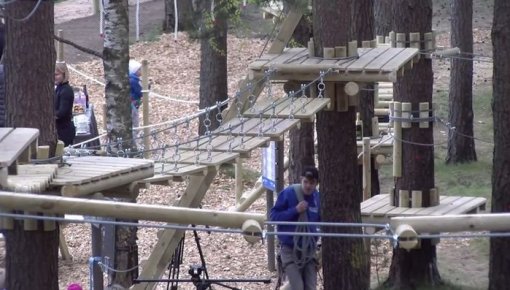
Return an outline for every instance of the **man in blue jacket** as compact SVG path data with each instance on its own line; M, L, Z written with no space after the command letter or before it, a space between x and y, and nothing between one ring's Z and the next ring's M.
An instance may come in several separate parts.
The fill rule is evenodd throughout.
M316 222L320 221L320 214L319 210L320 204L319 193L316 188L317 188L319 178L318 171L315 167L306 167L302 174L300 184L291 185L285 189L279 194L275 205L271 210L271 221L308 222ZM280 243L280 253L283 269L287 277L292 290L315 290L317 281L317 259L316 255L317 245L317 237L310 236L288 235L278 235ZM317 232L317 226L300 225L298 226L292 225L277 225L278 232L292 233L297 232Z

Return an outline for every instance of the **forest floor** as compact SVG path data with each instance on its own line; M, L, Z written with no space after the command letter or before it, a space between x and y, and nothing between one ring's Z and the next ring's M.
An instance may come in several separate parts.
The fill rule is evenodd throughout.
M130 18L132 46L131 57L149 60L151 77L154 82L154 90L164 95L192 101L198 100L199 44L180 32L175 40L173 34L161 35L164 6L163 0L143 1L140 7L140 42L135 43L134 6L130 6ZM474 84L475 136L479 162L466 165L444 166L446 130L438 125L435 130L435 142L442 145L435 147L436 163L436 184L444 195L475 195L490 198L490 178L492 162L492 115L490 111L492 62L475 62ZM210 275L214 278L274 278L270 288L274 288L275 273L267 271L266 250L262 244L250 246L240 237L223 234L201 234L201 240ZM442 277L449 285L444 289L486 289L488 284L488 239L444 239L439 243L437 252L439 269ZM260 12L248 6L242 13L242 26L230 37L228 50L229 96L237 90L237 82L247 73L247 64L259 55L272 28L271 21L263 20ZM99 29L99 16L91 16L92 10L89 0L66 0L55 5L55 29L64 29L64 37L84 46L98 51L102 51L102 40ZM67 284L77 281L88 286L88 259L90 255L90 225L68 225L64 231L74 261L59 261L60 288L64 290ZM475 54L491 57L492 53L490 34L492 23L492 0L474 0L474 44ZM203 204L204 208L227 209L233 205L233 181L231 172L222 171L211 187ZM435 82L434 91L434 100L439 106L438 115L447 120L448 106L449 60L433 60ZM197 110L196 104L175 103L151 98L151 122L155 123L181 117ZM97 59L66 45L64 59L78 69L102 81L102 63ZM174 183L167 187L155 186L141 192L138 201L142 203L170 204L185 187L185 183ZM387 243L373 243L372 284L375 288L386 276L391 258L391 249ZM439 33L437 44L449 48L449 16L447 0L434 0L433 29ZM156 229L140 229L139 234L139 251L142 267L156 241ZM87 84L91 95L91 100L98 109L103 102L103 88L75 74L71 79L74 85ZM254 158L246 164L245 190L250 189L260 172L259 154L254 154ZM181 273L187 273L187 265L198 262L198 256L192 238L190 234L186 240L185 261ZM383 188L391 187L390 168L384 168L381 172L381 183ZM238 285L244 289L271 289L266 285ZM261 211L265 209L264 202L260 199L250 210ZM96 111L100 128L103 123L100 113ZM160 285L158 289L166 289L166 285ZM182 289L194 289L188 285Z

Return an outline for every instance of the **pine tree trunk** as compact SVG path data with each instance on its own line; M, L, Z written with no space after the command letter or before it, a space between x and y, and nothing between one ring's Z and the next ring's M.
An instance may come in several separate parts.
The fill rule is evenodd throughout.
M193 6L197 4L193 3L197 0L177 0L178 20L178 30L183 31L196 30L194 22L196 20L195 15L196 17ZM163 31L169 33L174 32L175 26L175 11L174 0L165 0L165 18L163 24Z
M375 38L374 27L374 0L366 0L364 1L353 1L352 12L352 20L351 33L358 42L358 46L361 47L363 41L373 40ZM374 116L374 86L371 84L360 84L361 89L359 94L360 102L359 111L363 126L363 137L372 137L372 119ZM371 195L373 196L380 193L380 189L378 171L375 166L375 160L373 156L371 158ZM360 180L362 180L362 165L360 165L358 171L359 169ZM360 186L362 186L362 182L360 182Z
M375 34L378 36L388 36L390 31L392 30L392 22L393 16L392 5L391 0L374 0L374 10Z
M448 140L448 147L446 163L459 163L477 161L474 139L469 136L473 136L473 122L474 116L472 106L472 98L473 62L459 59L451 59L449 102L449 116L448 121L455 129L449 131ZM452 0L451 5L451 46L460 48L461 52L473 53L473 31L472 26L473 4L472 0ZM469 55L464 58L471 58Z
M7 126L12 127L31 127L40 129L39 145L49 145L54 148L56 141L56 134L54 114L54 92L53 85L54 81L55 53L53 38L54 30L54 14L52 1L43 1L33 15L24 22L15 21L29 15L37 1L17 1L5 6L6 22L6 47L5 58ZM14 223L14 230L3 230L6 241L6 288L12 290L41 289L58 289L58 229L50 231L44 231L42 223L38 223L38 229L34 231L24 231L22 221Z
M317 114L317 127L319 162L321 199L321 216L324 222L361 222L360 206L361 196L357 171L357 154L355 130L355 108L350 106L348 112L323 111ZM351 239L323 238L323 266L324 290L343 289L369 289L369 273L367 269L368 260L362 239ZM351 40L350 30L351 20L351 0L315 0L313 4L313 23L315 50L318 56L322 56L323 47L346 46L347 42ZM336 228L324 228L324 232L335 232L340 231L352 233L361 233L360 228ZM343 84L335 84L337 97L344 93Z
M216 6L214 14L214 21L211 17L211 0L203 0L199 5L201 13L201 28L200 37L201 51L200 74L200 95L199 106L201 109L215 105L217 102L225 100L228 92L227 81L227 31L228 27L227 22L228 16L223 6L227 0L215 1ZM204 135L208 130L211 131L217 128L220 124L217 117L221 110L215 109L204 115L200 116L199 134Z
M510 100L508 97L510 94L510 89L508 80L510 79L510 42L510 2L503 0L495 0L494 5L494 19L492 31L492 38L494 63L493 72L493 99L492 104L494 128L494 141L492 183L492 205L491 210L493 213L510 212L510 193L508 189L510 186L510 150L507 149L510 142ZM508 275L508 269L510 269L510 239L506 238L491 238L490 249L489 290L506 289L510 283L510 275Z
M107 129L109 138L111 142L123 141L122 148L117 149L124 149L132 147L132 130L131 107L128 73L129 52L128 15L128 0L107 0L104 5L105 21L103 57L104 70L106 83L105 90L107 114Z
M408 143L406 141L425 144L433 144L433 123L427 128L419 128L417 123L412 123L412 128L402 129L402 177L396 178L395 190L398 201L398 190L421 190L423 195L423 207L430 206L430 189L434 188L434 153L433 146L420 146ZM392 263L387 284L395 289L413 289L421 285L437 285L441 281L436 262L436 248L430 240L421 240L421 245L419 249L414 249L409 251L398 248L394 250ZM422 57L418 63L394 84L394 100L400 102L412 102L412 111L417 111L419 102L432 102L433 74L431 60ZM392 9L395 13L394 22L394 32L403 33L418 32L422 35L431 31L432 21L432 0L396 0Z
M116 146L115 150L124 150L135 147L132 141L132 129L130 89L128 74L129 50L129 43L128 26L129 22L128 15L128 0L107 0L104 5L105 17L105 35L104 40L103 61L106 83L105 89L107 113L107 128L110 141L115 143L119 142L120 144ZM120 270L127 270L138 264L138 257L136 239L137 227L116 226L116 250L114 262L114 268ZM128 272L117 272L112 275L112 282L126 287L132 286L132 280L138 277L138 268Z

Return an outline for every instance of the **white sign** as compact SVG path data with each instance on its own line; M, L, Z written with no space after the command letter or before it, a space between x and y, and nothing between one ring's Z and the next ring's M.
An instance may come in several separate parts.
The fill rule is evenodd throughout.
M275 191L276 167L275 153L276 149L275 142L271 141L269 146L263 149L262 154L262 182L264 187L269 190Z

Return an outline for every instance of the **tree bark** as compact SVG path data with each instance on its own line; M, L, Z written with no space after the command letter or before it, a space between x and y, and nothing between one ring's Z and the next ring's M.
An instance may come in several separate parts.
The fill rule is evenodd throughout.
M201 109L215 105L218 102L224 101L227 97L228 92L227 81L227 46L228 14L225 7L227 0L216 1L216 5L213 14L211 14L211 0L204 0L199 3L201 18L200 40L201 48L200 77L200 93L199 106ZM219 118L220 109L215 109L200 117L199 134L203 135L208 131L212 131L220 125Z
M421 146L409 143L433 144L433 126L431 122L429 128L418 128L419 123L414 122L411 128L402 130L402 177L396 178L395 187L395 196L398 201L398 190L421 190L423 195L423 207L430 206L430 189L434 188L434 153L433 146ZM388 279L385 283L395 289L414 289L421 285L436 285L441 282L436 263L436 247L431 241L421 239L421 248L408 251L400 248L395 249ZM432 102L433 74L431 60L422 57L418 63L394 84L394 100L400 102L411 102L413 111L419 110L418 102ZM394 18L394 31L400 33L418 32L422 35L432 30L432 0L395 0L393 4Z
M375 37L374 28L375 30L374 15L374 0L365 0L363 1L354 1L352 7L352 20L351 33L358 42L358 46L362 47L362 41L373 40ZM367 84L360 84L361 89L359 94L360 102L359 111L363 129L363 137L372 137L372 119L374 116L374 86L371 82ZM375 161L374 157L371 157L371 195L373 196L380 193L380 187L378 175L378 171L375 166ZM362 181L362 165L358 167L360 179ZM362 186L362 182L360 181L360 186Z
M289 159L288 178L289 184L300 183L301 181L301 176L305 167L310 166L315 166L315 155L314 132L314 122L302 122L299 128L291 129L289 133ZM291 91L298 92L301 88L301 83L289 81L283 86L286 93ZM304 93L309 93L308 91Z
M494 17L492 31L492 37L494 64L493 71L493 97L492 104L494 127L494 143L493 160L492 183L492 205L491 210L493 213L504 212L510 212L510 152L507 147L510 142L510 100L508 97L510 94L510 88L508 80L510 79L510 32L510 2L503 0L495 0L494 5ZM510 240L507 238L491 238L490 247L489 290L504 289L510 282L510 275L507 274L510 267Z
M347 112L323 111L317 114L317 127L321 199L321 216L324 222L361 222L360 208L361 196L357 171L357 156L355 125L355 108L350 106ZM366 271L368 260L362 239L323 238L323 266L324 290L340 289L369 289L369 272ZM350 34L352 0L315 0L313 4L313 24L315 48L318 56L322 56L323 47L345 46L353 38ZM329 227L322 229L326 232L338 232L361 233L360 228L336 228ZM338 97L345 97L342 82L335 85L335 90Z
M379 36L388 36L392 29L392 22L393 14L391 0L375 0L374 3L374 16L375 30L375 34Z
M105 90L107 113L107 130L110 141L116 144L114 150L125 150L134 147L132 128L130 88L128 76L129 51L128 18L128 0L107 0L104 5L105 19L103 61L106 83ZM137 227L117 226L115 230L116 236L116 250L114 262L114 268L120 270L127 270L138 264L138 259L136 239ZM127 287L131 286L133 279L138 278L138 268L128 272L115 272L112 276L112 282Z
M6 15L6 42L5 59L7 126L12 127L32 127L40 130L39 145L48 145L55 149L56 135L54 112L54 72L56 56L52 37L54 32L54 14L52 1L42 1L33 15L23 22L18 20L27 16L34 8L36 1L17 1L4 7ZM40 289L58 289L58 228L51 231L44 231L42 223L38 222L38 228L34 231L24 231L23 221L15 221L13 230L3 230L6 241L6 288L13 290Z
M194 6L196 6L196 0L177 0L178 20L178 30L181 31L197 30L195 23L196 18ZM174 32L175 26L175 14L174 0L165 0L164 6L165 8L165 18L163 24L163 31L169 33Z
M131 107L128 73L129 52L128 17L128 0L107 0L104 5L105 21L103 56L103 61L106 84L105 88L105 92L107 112L107 130L109 139L113 142L122 141L122 148L117 149L124 149L132 147L132 130Z
M475 161L477 160L473 135L473 122L474 116L472 106L472 98L473 62L462 59L451 59L449 102L449 112L448 121L455 129L449 131L448 140L448 149L446 159L447 164L451 163L455 164L459 163ZM472 0L452 0L451 5L451 47L459 47L462 52L473 53L473 31L472 26L473 4ZM463 58L472 58L468 55Z

